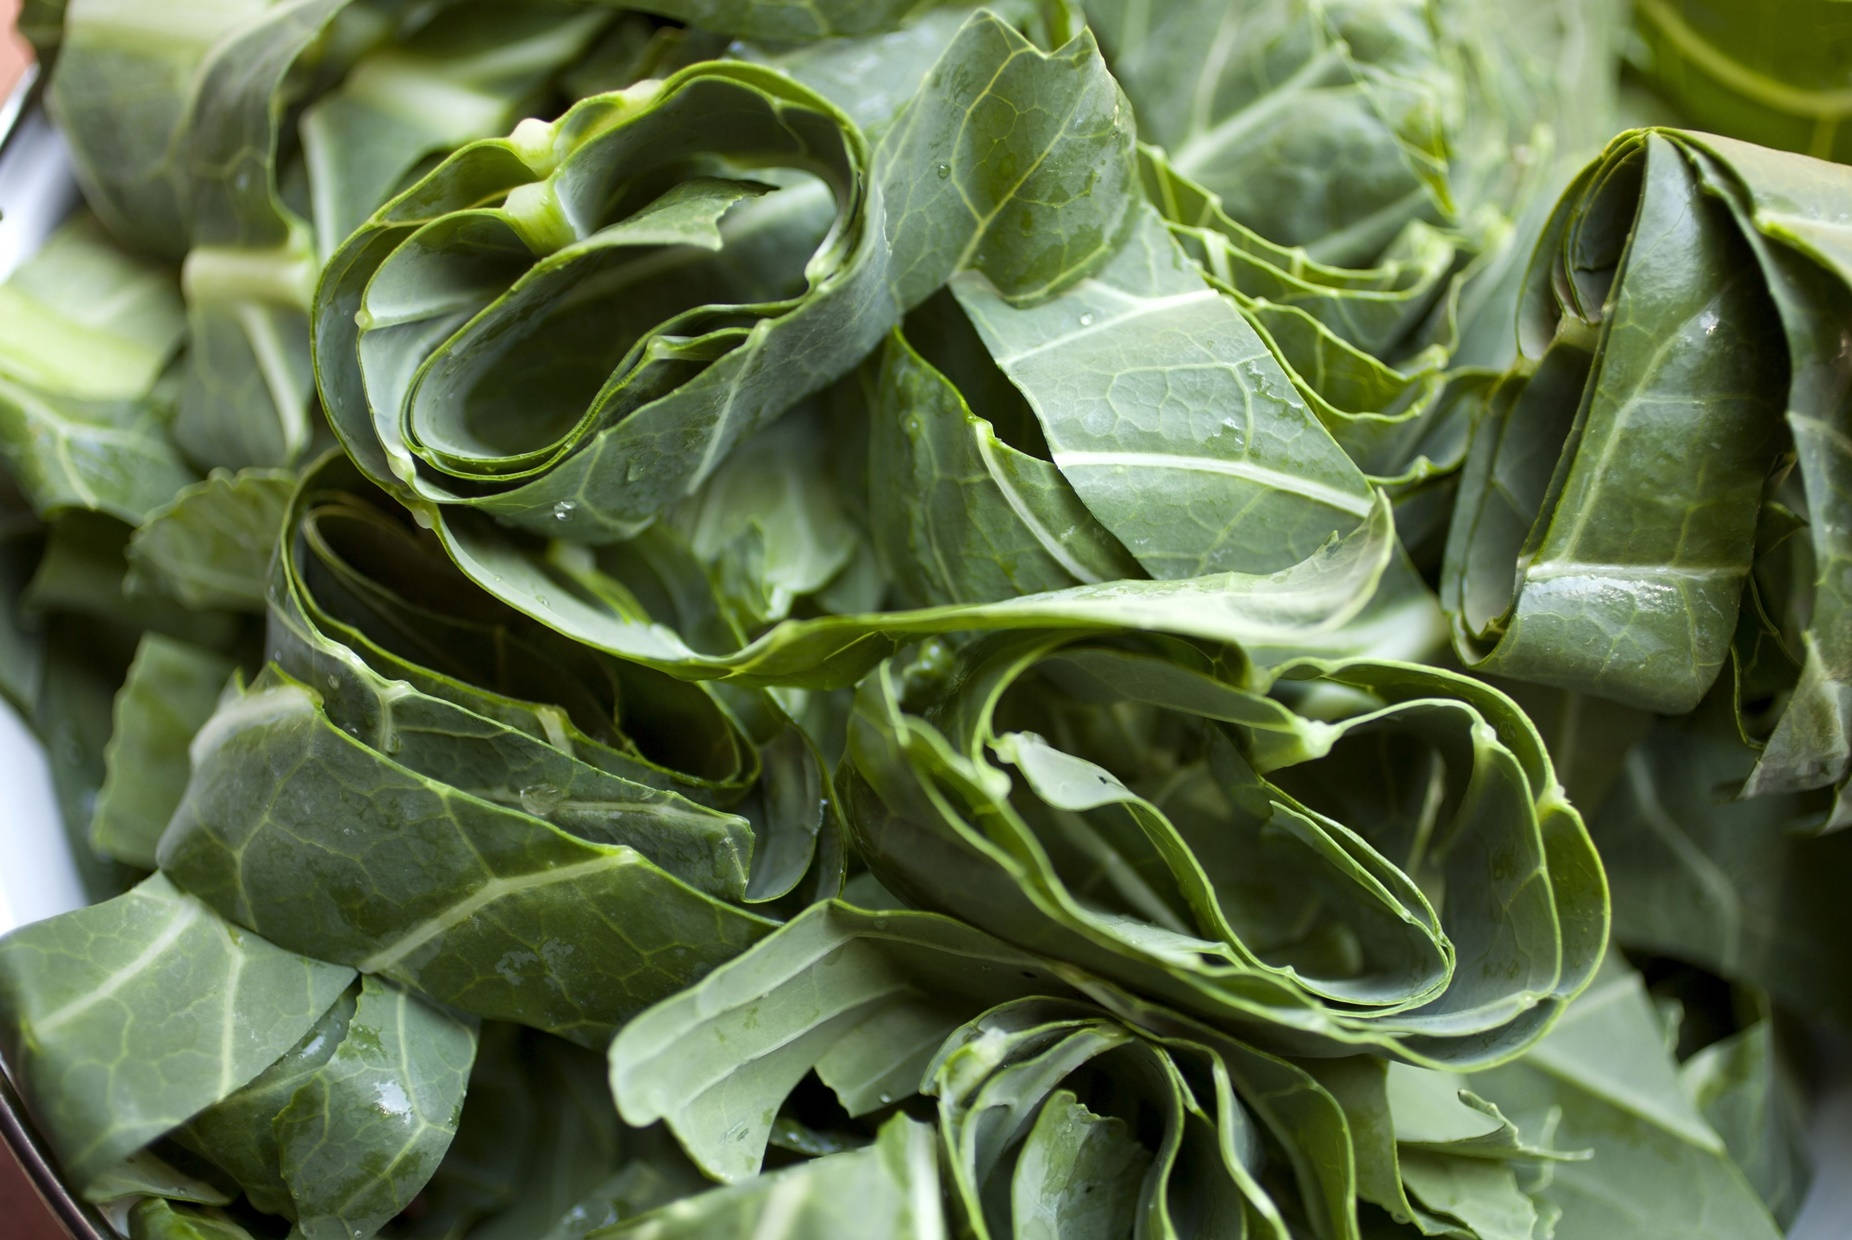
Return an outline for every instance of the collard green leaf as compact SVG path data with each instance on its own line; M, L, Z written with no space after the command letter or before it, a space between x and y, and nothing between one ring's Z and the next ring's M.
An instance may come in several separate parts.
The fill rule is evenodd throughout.
M909 327L933 362L902 340L890 341L878 381L870 446L872 521L889 570L915 598L935 602L983 602L1042 589L1125 578L1178 579L1227 571L1264 572L1287 567L1368 521L1375 495L1360 473L1316 423L1242 312L1204 283L1148 209L1125 245L1102 272L1031 308L1013 307L976 273L954 279L958 308L938 303L915 315Z
M1451 1073L1420 1069L1366 1057L1308 1061L1305 1066L1342 1104L1355 1143L1359 1196L1402 1224L1413 1223L1421 1234L1454 1237L1510 1236L1522 1240L1549 1233L1551 1207L1536 1197L1540 1171L1565 1155L1531 1144L1499 1109L1467 1090L1465 1079Z
M157 874L123 896L0 939L0 1042L76 1188L141 1238L571 1240L648 1234L1443 1240L1772 1239L1804 1184L1792 1076L1767 1005L1846 1016L1852 982L1838 957L1852 753L1846 452L1852 279L1846 168L1674 129L1627 133L1550 204L1609 132L1622 6L1598 0L643 0L211 0L26 0L89 208L0 291L0 682L45 740L66 828ZM1699 113L1837 151L1832 38L1815 28L1771 92L1791 23L1690 0L1640 0L1633 63ZM1621 965L1591 984L1608 938L1607 862L1617 878L1619 941L1680 981L1649 996ZM80 849L95 896L135 876Z
M808 1240L852 1233L878 1240L943 1240L948 1234L940 1203L937 1164L928 1126L898 1115L886 1123L874 1143L862 1149L829 1155L740 1183L699 1193L627 1222L591 1233L592 1240L668 1240L726 1234L750 1235L777 1229L778 1234Z
M137 1202L129 1211L128 1219L130 1240L251 1240L249 1232L230 1218L204 1211L178 1206L160 1197L148 1197Z
M188 769L187 748L199 727L213 713L234 665L219 655L150 633L143 636L115 702L109 745L104 754L106 771L90 826L90 839L96 851L146 870L153 870L156 844L185 791Z
M1470 270L1455 245L1435 229L1417 229L1373 267L1349 270L1320 263L1303 250L1275 245L1232 218L1214 196L1172 168L1155 148L1143 148L1140 157L1147 190L1185 251L1201 266L1207 279L1239 305L1318 419L1361 470L1374 479L1406 486L1456 467L1464 451L1465 404L1449 397L1443 372L1455 346L1454 316L1460 287Z
M129 593L126 551L133 531L116 518L100 513L78 511L64 514L50 525L32 577L19 598L26 611L45 617L80 619L112 634L107 640L91 634L98 647L99 669L120 678L139 631L150 630L208 649L229 649L238 641L239 618L222 612L194 612L164 594L143 588ZM119 661L112 657L117 646L126 648Z
M344 80L304 110L298 128L309 187L316 253L327 257L428 157L443 154L473 139L505 131L546 97L548 81L583 54L610 19L604 14L538 0L511 6L486 0L450 1L358 56Z
M1845 168L1697 134L1651 129L1622 135L1577 181L1556 211L1531 272L1522 313L1524 349L1535 364L1515 380L1476 435L1449 544L1444 592L1462 657L1480 668L1672 713L1691 711L1716 678L1739 631L1739 615L1787 643L1794 674L1770 690L1779 697L1749 792L1770 794L1842 784L1849 768L1846 609L1838 566L1845 556L1842 427L1852 384L1837 327L1852 299L1852 257L1843 248ZM1765 494L1805 526L1806 538L1768 539ZM1752 565L1763 580L1790 579L1785 597L1758 585L1752 609L1741 606ZM1770 557L1803 556L1798 569L1758 564L1758 542ZM1793 482L1783 482L1789 452L1800 461ZM1838 807L1829 826L1852 817Z
M1086 5L1107 55L1139 111L1145 191L1213 283L1235 299L1319 419L1366 474L1432 509L1449 502L1447 478L1461 461L1470 414L1446 383L1448 364L1504 365L1511 355L1511 289L1565 167L1610 133L1612 45L1619 22L1614 6L1571 0L1534 4L1397 0L1331 4L1276 0L1148 5L1096 0ZM1426 538L1409 544L1424 559Z
M1318 261L1366 268L1425 228L1442 227L1469 257L1503 241L1493 219L1520 217L1556 147L1601 139L1608 124L1601 78L1611 72L1602 37L1615 19L1600 6L1576 3L1472 4L1410 0L1326 3L1268 0L1150 6L1119 0L1086 0L1085 10L1137 112L1145 139L1163 148L1175 169L1209 190L1246 229L1283 246L1301 246Z
M1589 821L1614 889L1615 935L1620 944L1682 959L1735 980L1765 989L1779 1002L1843 1023L1852 1023L1852 966L1838 946L1852 930L1852 914L1842 896L1844 876L1852 862L1852 838L1841 832L1815 839L1804 833L1828 811L1828 799L1820 792L1739 799L1733 794L1755 758L1725 720L1713 716L1677 724L1663 723L1627 755L1622 776Z
M817 617L780 624L741 648L715 653L697 652L676 630L656 621L620 582L634 569L633 548L624 544L589 558L573 549L526 540L484 520L452 517L440 530L447 550L471 579L510 606L585 645L694 678L727 677L749 683L836 687L850 684L898 647L937 635L977 630L1058 628L1095 631L1126 627L1313 650L1328 640L1344 643L1344 626L1370 603L1396 552L1392 514L1386 500L1378 499L1366 523L1297 564L1269 574L1226 573L1176 580L1113 580L979 604L952 604L898 612Z
M1717 1136L1684 1094L1649 1002L1636 976L1622 966L1611 965L1557 1027L1523 1060L1473 1077L1471 1086L1521 1122L1540 1122L1548 1112L1561 1113L1555 1139L1562 1148L1593 1150L1587 1161L1558 1163L1542 1195L1563 1210L1554 1232L1558 1240L1592 1240L1619 1235L1655 1240L1660 1237L1772 1240L1781 1234Z
M604 1057L549 1037L507 1026L487 1026L457 1137L437 1177L421 1196L423 1207L409 1235L453 1235L466 1228L473 1240L573 1240L710 1186L661 1129L639 1130L624 1125L610 1102Z
M839 902L813 907L776 932L764 950L723 966L693 988L650 1009L622 1028L611 1048L611 1086L626 1121L639 1127L663 1119L700 1167L725 1181L739 1180L758 1171L781 1105L806 1073L815 1069L853 1115L867 1114L916 1091L934 1052L955 1027L995 1003L1030 993L1072 993L1039 962L951 919L916 913L870 914ZM762 1053L741 1056L730 1048L742 1037L762 1045Z
M851 562L864 553L862 535L841 496L832 459L842 428L829 403L819 401L797 409L754 435L692 496L669 513L664 525L686 541L688 553L704 565L733 630L750 635L792 614L796 606L852 572Z
M197 1115L173 1135L178 1144L219 1168L243 1193L250 1205L261 1212L289 1218L294 1216L290 1185L284 1177L277 1119L303 1086L325 1069L346 1036L355 1011L357 988L350 987L297 1043L245 1086Z
M923 339L943 334L953 338L932 341L941 366L924 357L906 335L896 332L883 347L871 402L869 461L870 522L881 563L904 602L914 606L986 603L1087 583L1140 577L1144 571L1091 515L1053 464L1006 441L995 428L1006 409L973 410L981 395L963 391L945 372L966 358L981 367L987 362L976 340L955 329L966 324L961 311L940 299L914 316L910 330ZM989 390L1007 404L1009 394L992 385ZM964 358L944 356L947 349L964 353Z
M161 22L136 5L84 5L67 23L50 94L88 198L114 236L146 252L181 261L190 339L173 433L193 461L230 467L285 465L305 452L314 435L306 316L322 257L425 157L510 125L560 65L582 51L608 18L600 14L537 5L505 16L489 6L358 4L343 0L239 0L194 12L185 22ZM297 105L334 85L335 89L299 119L306 169L296 169ZM465 52L493 48L497 63L472 63ZM331 142L331 126L355 136Z
M42 517L73 509L101 512L132 523L142 519L196 479L167 436L164 411L156 401L143 397L93 399L37 389L0 374L0 459Z
M430 1006L387 983L368 977L342 997L301 1040L250 1083L194 1118L176 1135L182 1145L232 1176L255 1208L293 1221L292 1235L307 1238L369 1236L404 1209L432 1175L454 1135L477 1038L473 1024Z
M1713 681L1725 658L1752 549L1756 510L1779 413L1781 364L1768 298L1753 278L1718 280L1714 273L1739 273L1751 260L1726 210L1705 198L1672 139L1649 137L1611 147L1610 161L1573 186L1546 235L1527 295L1526 348L1547 348L1517 393L1477 433L1449 548L1446 600L1455 610L1462 655L1486 671L1601 694L1664 711L1688 711ZM1697 470L1680 450L1694 424L1704 427L1705 459Z
M426 779L549 823L588 840L637 848L654 863L714 896L758 902L780 898L807 878L826 894L840 881L841 858L827 777L812 743L769 693L690 686L575 644L497 603L459 575L430 537L339 461L312 471L291 508L272 593L269 653L281 668L322 692L331 720L388 759Z
M684 22L700 29L743 38L789 43L878 33L893 29L941 5L956 4L956 0L820 0L759 2L755 0L649 0L645 3L624 5Z
M1352 1174L1380 1169L1398 1201L1404 1191L1396 1161L1371 1162L1371 1122L1423 1172L1470 1181L1478 1164L1499 1168L1518 1203L1532 1200L1517 1178L1552 1154L1523 1139L1495 1109L1460 1092L1460 1079L1420 1069L1394 1068L1406 1083L1385 1093L1381 1061L1330 1061L1377 1091L1373 1108L1313 1074L1060 965L1025 956L951 919L915 912L874 912L828 903L814 907L684 993L653 1007L620 1033L611 1050L612 1087L628 1120L664 1120L698 1162L726 1180L751 1185L769 1134L803 1078L813 1072L852 1117L879 1116L917 1092L936 1099L939 1139L960 1224L978 1236L1116 1234L1115 1221L1156 1237L1201 1234L1357 1236L1357 1205L1373 1188Z
M953 913L1024 947L1066 961L1266 1043L1303 1051L1367 1045L1416 1062L1463 1065L1504 1058L1535 1039L1590 978L1606 941L1606 886L1579 816L1564 803L1538 737L1510 700L1468 679L1410 664L1298 661L1267 675L1246 665L1239 652L1171 640L1026 634L991 638L967 648L949 673L907 678L891 664L862 685L849 737L853 777L845 782L857 844L878 879L911 903Z
M1437 33L1420 3L1316 5L1296 2L1173 5L1159 9L1111 0L1091 0L1085 6L1137 111L1146 138L1165 147L1180 171L1203 183L1251 228L1283 244L1307 244L1315 255L1346 263L1380 250L1408 219L1432 218L1451 207L1442 127L1459 104L1446 93L1459 87L1441 67ZM1334 165L1340 157L1350 164L1343 179L1306 176L1305 169Z
M298 1234L305 1240L354 1240L373 1234L408 1204L435 1171L455 1132L475 1046L474 1027L378 979L364 978L346 1033L325 1064L303 1082L275 1120L282 1178L289 1187Z
M219 469L175 495L166 505L148 514L131 536L126 552L129 565L128 591L150 590L172 597L190 608L261 611L274 550L282 527L284 511L297 481L292 474L280 470L248 469L232 473Z
M48 87L48 104L73 149L73 165L87 202L114 236L139 249L176 262L186 251L190 169L175 154L184 150L192 85L202 74L214 48L244 24L261 18L268 4L260 0L190 9L183 22L140 6L82 6L65 14L57 63ZM117 102L124 98L137 100L137 107L124 109Z
M814 1071L852 1116L876 1114L917 1092L937 1097L939 1136L963 1223L977 1235L1027 1234L1113 1197L1159 1235L1220 1215L1245 1220L1251 1234L1284 1237L1283 1213L1309 1212L1316 1235L1349 1235L1351 1203L1343 1120L1335 1102L1299 1069L1030 958L949 919L921 913L870 913L837 903L809 909L747 955L628 1025L612 1046L612 1084L621 1108L632 1123L664 1118L698 1163L726 1179L750 1186L779 1109L805 1073ZM1271 1188L1260 1183L1262 1123L1284 1147L1292 1176ZM1042 1197L1012 1220L1011 1200L1030 1191L1038 1174L1062 1182L1062 1195ZM1092 1176L1080 1178L1062 1160L1062 1144L1093 1145ZM1082 1094L1111 1114L1084 1111ZM692 1078L703 1084L691 1097L684 1084ZM1096 1121L1106 1130L1074 1135Z
M309 446L312 374L305 342L307 309L317 263L308 226L280 197L277 162L285 105L281 95L286 77L351 0L283 0L261 7L214 42L181 92L187 110L174 144L159 155L176 165L188 247L181 273L190 333L185 376L173 429L176 440L193 460L231 468L286 465Z
M179 345L184 325L171 275L118 249L86 214L59 229L0 289L0 460L34 510L43 518L70 510L98 511L135 523L194 480L192 472L169 440L165 429L172 398L162 376Z
M80 212L56 231L0 285L0 369L19 382L39 391L89 399L132 398L148 393L179 349L185 325L178 291L170 271L121 249L104 233L93 216Z
M1628 50L1634 67L1695 128L1844 163L1852 161L1852 100L1846 89L1852 80L1845 67L1852 61L1852 29L1838 0L1799 0L1778 4L1765 0L1637 0L1632 9L1635 40Z
M317 692L275 671L209 721L194 742L194 773L186 796L161 842L158 860L175 881L256 932L409 985L439 1001L486 1017L514 1020L595 1044L634 1011L730 958L771 925L671 876L631 846L584 840L512 805L498 804L421 774L330 722ZM648 918L624 916L622 909L649 909Z
M1805 1105L1801 1089L1778 1050L1774 1021L1765 1017L1738 1033L1700 1050L1680 1066L1680 1080L1706 1119L1724 1140L1728 1149L1781 1228L1788 1228L1804 1200L1811 1175L1804 1123Z
M323 1015L354 975L351 969L294 955L221 920L208 908L158 875L113 900L17 930L0 941L0 1028L7 1060L21 1073L22 1088L72 1183L82 1192L131 1155L245 1084L285 1052Z
M1333 536L1355 529L1368 518L1374 497L1365 480L1297 400L1288 381L1246 319L1197 276L1153 212L1144 210L1127 241L1107 266L1055 298L1032 307L1012 308L977 272L957 278L951 287L992 355L1034 411L1052 461L1097 521L1156 579L1198 577L1221 571L1269 572L1303 561Z
M89 829L106 772L104 751L111 734L113 702L134 652L136 637L131 630L83 616L59 615L45 635L42 672L31 714L32 725L44 744L62 831L87 898L98 901L123 893L137 878L127 868L96 855L88 845Z
M979 13L961 28L942 64L872 156L858 130L836 108L785 76L747 63L704 62L660 82L584 101L557 122L466 147L377 214L331 260L318 301L316 347L324 401L336 431L369 477L424 505L481 505L504 520L583 539L633 534L705 479L742 437L855 365L901 314L960 268L979 269L1016 297L1050 292L1104 259L1123 227L1132 144L1115 88L1086 35L1044 54L996 17ZM581 342L593 305L623 317Z

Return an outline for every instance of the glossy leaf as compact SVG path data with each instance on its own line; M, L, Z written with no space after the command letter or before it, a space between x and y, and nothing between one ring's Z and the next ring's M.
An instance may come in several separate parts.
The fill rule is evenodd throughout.
M257 932L411 986L439 1001L488 1017L512 1019L595 1044L636 1010L735 954L770 926L665 873L632 846L584 840L513 806L500 805L424 776L331 723L316 692L275 672L213 718L195 741L193 782L160 845L159 861L178 883ZM650 908L650 919L612 921L606 909ZM359 830L355 824L375 821L370 805L386 809L385 830Z
M283 1180L289 1187L299 1234L306 1240L347 1240L372 1234L402 1210L434 1172L455 1133L475 1043L474 1027L389 985L368 978L364 980L344 1037L326 1063L301 1085L275 1120Z

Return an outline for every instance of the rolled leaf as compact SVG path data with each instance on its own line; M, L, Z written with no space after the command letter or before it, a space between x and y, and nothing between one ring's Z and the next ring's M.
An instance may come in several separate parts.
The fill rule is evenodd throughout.
M992 14L967 21L924 87L875 153L844 114L782 73L742 62L702 62L664 80L583 101L557 121L465 147L374 216L331 261L318 294L316 349L323 399L337 433L368 476L421 507L480 507L505 521L586 541L633 535L698 486L743 437L854 366L901 314L962 267L983 271L1014 297L1048 294L1103 260L1123 229L1132 137L1089 36L1045 54Z
M1758 664L1777 705L1750 738L1767 746L1747 788L1753 794L1842 786L1852 763L1852 629L1840 566L1847 554L1843 430L1852 402L1852 372L1836 326L1852 308L1852 258L1841 240L1852 173L1834 165L1677 130L1640 130L1621 136L1573 185L1554 215L1529 276L1521 318L1527 363L1497 395L1475 438L1450 539L1443 590L1461 655L1475 668L1677 714L1694 708L1736 647ZM1780 651L1779 659L1753 656L1757 644ZM1830 825L1852 819L1842 803Z
M1190 1235L1218 1220L1252 1236L1356 1237L1360 1192L1375 1191L1352 1176L1378 1137L1387 1142L1387 1192L1403 1201L1396 1141L1418 1176L1423 1157L1467 1175L1475 1161L1510 1167L1554 1157L1520 1140L1495 1109L1456 1101L1458 1079L1408 1067L1406 1083L1383 1095L1380 1064L1358 1063L1352 1073L1379 1081L1375 1112L1320 1083L1317 1075L1067 968L1024 954L950 919L918 912L870 911L832 903L815 907L688 991L646 1012L620 1034L611 1050L612 1086L628 1120L663 1120L710 1173L750 1189L767 1143L806 1074L813 1072L856 1123L873 1124L916 1092L936 1100L937 1129L955 1215L977 1236Z
M859 689L845 787L858 846L881 883L912 903L952 913L1037 953L1064 960L1267 1045L1325 1054L1366 1047L1417 1063L1460 1066L1506 1058L1539 1036L1591 977L1606 942L1607 891L1581 819L1564 801L1537 733L1509 699L1467 678L1412 664L1303 660L1261 674L1235 650L1175 640L1026 634L988 638L964 650L950 669L885 667Z

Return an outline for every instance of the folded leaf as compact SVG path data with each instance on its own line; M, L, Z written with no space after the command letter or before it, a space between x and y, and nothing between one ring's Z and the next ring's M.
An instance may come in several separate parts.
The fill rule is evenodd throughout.
M1852 930L1852 911L1842 897L1845 874L1852 868L1852 837L1841 833L1814 839L1805 834L1828 810L1831 797L1820 791L1739 799L1733 795L1755 758L1725 720L1711 714L1680 723L1662 723L1626 756L1622 775L1607 799L1590 817L1590 827L1614 887L1615 938L1628 947L1687 960L1733 980L1766 989L1779 1003L1852 1025L1852 964L1837 947Z
M856 842L877 878L911 903L952 913L1035 952L1064 960L1269 1045L1326 1054L1367 1046L1420 1063L1464 1065L1502 1059L1535 1040L1592 975L1606 939L1606 886L1578 815L1563 802L1539 739L1511 701L1465 678L1410 664L1301 660L1265 674L1245 665L1239 651L1171 640L1023 634L970 645L946 673L888 666L861 686L850 734L848 796Z
M102 1179L121 1161L231 1094L285 1053L332 1005L354 975L351 969L293 954L221 920L206 906L157 875L115 899L22 928L0 940L0 1043L66 1173L80 1193Z
M584 840L513 806L497 804L420 774L342 730L327 718L317 693L277 672L215 716L194 742L194 777L161 843L158 860L176 882L266 936L404 983L440 1001L486 1017L519 1021L594 1044L634 1011L734 955L770 925L676 879L630 846ZM648 907L650 918L612 921L605 910ZM534 923L552 927L536 938Z
M1131 132L1118 117L1119 96L1086 35L1047 55L993 15L967 21L924 88L872 155L859 131L828 102L778 72L739 62L706 62L624 93L588 98L556 122L465 147L376 214L331 260L318 297L316 348L323 398L337 433L369 477L421 506L481 506L503 520L585 541L634 534L695 489L743 437L850 369L907 308L963 267L983 271L1014 297L1049 293L1103 260L1120 234L1128 202L1110 189L1131 179Z
M1769 689L1779 700L1768 724L1746 724L1767 747L1747 786L1752 795L1842 785L1852 764L1852 633L1839 564L1847 556L1843 435L1852 377L1836 326L1852 308L1852 255L1839 240L1852 173L1838 166L1677 130L1642 130L1623 135L1573 185L1551 221L1528 280L1522 317L1527 364L1496 397L1475 438L1449 543L1443 591L1462 657L1476 668L1677 714L1692 710L1717 677L1740 631L1782 647L1792 672ZM1776 503L1804 529L1805 537L1772 538L1766 514ZM1751 606L1743 603L1753 567L1759 582ZM1767 588L1777 578L1790 583L1785 596ZM1828 825L1852 819L1842 804Z
M1521 1061L1472 1077L1472 1087L1524 1124L1560 1111L1555 1139L1563 1148L1591 1148L1587 1161L1558 1163L1542 1194L1563 1211L1554 1233L1558 1240L1603 1240L1607 1237L1772 1240L1781 1234L1716 1135L1682 1092L1652 1009L1636 975L1620 966L1611 966L1548 1037Z

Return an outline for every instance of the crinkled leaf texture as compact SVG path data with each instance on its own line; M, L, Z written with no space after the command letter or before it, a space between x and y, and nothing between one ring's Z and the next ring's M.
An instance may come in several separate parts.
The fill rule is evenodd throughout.
M1608 907L1602 871L1579 815L1564 801L1539 737L1510 699L1468 678L1422 666L1350 660L1290 662L1268 673L1248 665L1238 649L1157 638L1024 634L991 637L965 648L949 669L888 664L859 688L844 786L857 845L877 878L912 904L952 913L1026 948L1069 962L1267 1045L1318 1055L1367 1048L1418 1063L1458 1067L1504 1059L1535 1040L1592 975L1607 939Z
M1764 752L1745 789L1752 795L1844 786L1852 761L1852 608L1847 605L1847 418L1852 409L1852 362L1842 328L1852 310L1852 250L1846 246L1852 169L1674 129L1624 133L1572 185L1548 226L1526 285L1520 323L1527 361L1495 395L1475 437L1449 542L1443 590L1461 656L1476 669L1594 694L1669 714L1692 711L1729 659L1780 706L1764 723L1743 723ZM1843 791L1827 825L1852 821Z
M1440 1198L1435 1184L1477 1175L1486 1194L1521 1213L1535 1210L1515 1176L1556 1155L1524 1142L1494 1107L1460 1095L1457 1077L1365 1059L1296 1066L1068 968L1029 956L949 918L911 911L872 911L834 902L809 909L742 957L631 1022L611 1046L612 1088L633 1124L664 1120L699 1164L727 1181L749 1186L792 1092L813 1072L848 1114L870 1125L918 1094L935 1100L938 1139L959 1224L977 1236L1120 1235L1133 1226L1156 1237L1191 1235L1219 1220L1250 1236L1357 1237L1359 1200L1407 1204L1406 1192ZM1438 1215L1437 1234L1469 1236Z
M583 101L557 121L466 146L373 216L330 261L317 300L316 351L322 396L337 434L371 478L421 506L479 506L505 521L587 540L634 534L699 485L743 437L854 366L904 311L964 267L982 271L1014 297L1045 296L1104 260L1125 228L1132 175L1132 133L1117 90L1086 34L1047 54L991 13L971 16L876 152L836 107L780 72L744 62L703 62L660 81Z

